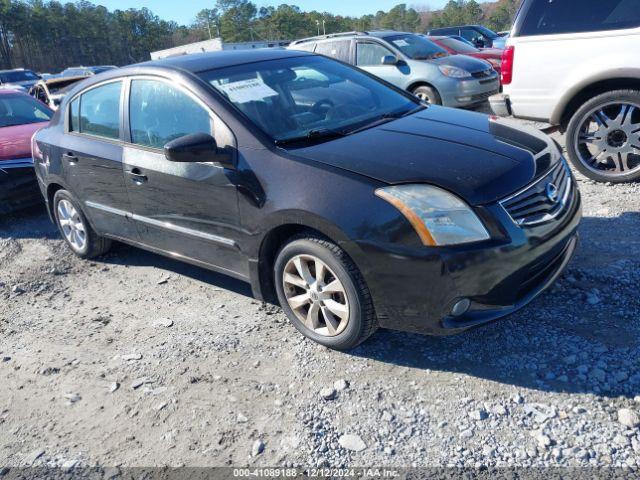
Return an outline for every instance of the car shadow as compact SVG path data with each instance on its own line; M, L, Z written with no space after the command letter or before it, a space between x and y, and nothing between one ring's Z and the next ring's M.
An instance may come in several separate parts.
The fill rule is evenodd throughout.
M637 294L640 275L640 213L630 212L614 218L585 217L580 228L581 242L576 255L565 273L552 288L522 310L500 321L451 337L431 337L415 334L383 330L348 354L413 369L454 372L527 389L572 393L588 393L605 397L640 395L640 298ZM180 275L248 297L252 296L250 286L245 282L170 258L116 243L110 253L95 261L107 264L154 267L171 274ZM10 218L0 219L0 238L36 239L60 237L43 209L35 209Z
M498 322L451 337L431 337L382 329L368 341L350 353L385 363L422 370L448 371L524 388L567 393L586 393L607 397L640 395L640 301L637 296L640 279L640 257L632 252L640 252L640 213L632 212L613 218L585 218L580 228L581 242L578 252L565 273L552 288L522 310Z
M172 274L181 275L212 286L230 291L246 297L253 297L249 283L229 276L186 263L182 261L136 248L131 246L116 242L108 254L93 261L108 264L113 264L137 267L154 267L164 271L167 275Z

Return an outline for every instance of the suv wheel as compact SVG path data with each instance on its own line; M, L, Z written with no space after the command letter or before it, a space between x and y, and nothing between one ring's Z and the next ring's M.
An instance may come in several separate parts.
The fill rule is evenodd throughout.
M430 87L424 85L414 88L411 92L421 100L430 104L437 105L443 104L439 95L436 90Z
M589 178L598 181L620 183L640 179L640 91L632 90L619 90L602 94L594 98L581 107L571 118L567 131L567 150L570 158L576 169Z
M98 235L90 225L79 206L77 201L65 190L58 190L55 195L53 202L54 216L59 230L68 245L77 256L87 259L99 256L107 252L111 245L111 241Z
M292 323L301 333L316 342L335 350L349 350L364 342L378 327L369 290L357 267L344 251L330 241L311 236L302 236L295 238L281 249L275 261L275 281L279 302Z

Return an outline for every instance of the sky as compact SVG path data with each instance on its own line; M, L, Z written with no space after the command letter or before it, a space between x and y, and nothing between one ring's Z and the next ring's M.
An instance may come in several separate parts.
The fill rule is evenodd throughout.
M341 0L281 0L277 1L261 0L252 0L259 7L272 5L276 6L283 3L297 5L304 11L312 10L327 11L338 15L353 16L361 16L367 14L373 14L380 10L388 10L400 3L406 3L410 5L427 5L434 9L440 8L445 4L446 0ZM176 0L93 0L93 3L106 6L109 10L147 7L157 15L166 20L173 20L181 24L191 24L197 12L204 8L213 8L216 0L188 0L184 1Z

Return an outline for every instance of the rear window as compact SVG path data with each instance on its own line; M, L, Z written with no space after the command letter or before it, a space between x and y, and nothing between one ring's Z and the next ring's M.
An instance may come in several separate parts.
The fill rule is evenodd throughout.
M518 33L519 36L529 36L613 30L640 27L640 0L581 0L578 9L575 0L538 0L533 2Z
M340 60L344 62L349 62L350 48L351 44L351 40L340 40L336 41L332 41L322 42L317 43L315 53L323 55Z

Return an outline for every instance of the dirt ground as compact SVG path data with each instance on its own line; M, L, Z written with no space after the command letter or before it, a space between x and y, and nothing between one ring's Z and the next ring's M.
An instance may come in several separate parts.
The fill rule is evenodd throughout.
M578 254L556 286L525 309L503 321L455 337L435 338L382 330L364 345L349 353L332 352L300 337L279 309L253 300L245 283L122 245L98 260L87 262L72 257L44 212L36 209L0 221L0 466L48 465L70 469L86 466L315 466L319 465L488 466L640 466L640 297L640 185L598 185L580 178L585 214Z

